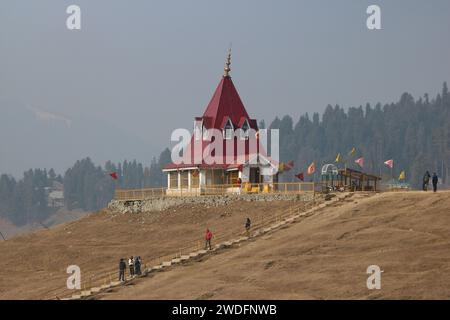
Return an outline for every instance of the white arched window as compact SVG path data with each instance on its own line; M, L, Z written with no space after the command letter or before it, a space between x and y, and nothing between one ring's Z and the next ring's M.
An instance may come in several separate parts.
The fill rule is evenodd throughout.
M202 132L203 126L202 121L200 121L196 120L194 123L194 136L196 141L200 140L202 136Z
M249 137L249 131L250 127L248 122L247 119L246 119L241 128L242 130L241 129L241 134L240 138L243 139L247 140Z
M234 128L232 123L229 117L223 129L224 133L224 138L228 140L233 138L234 132Z
M205 127L203 125L203 140L206 140L206 142L209 138L209 130Z

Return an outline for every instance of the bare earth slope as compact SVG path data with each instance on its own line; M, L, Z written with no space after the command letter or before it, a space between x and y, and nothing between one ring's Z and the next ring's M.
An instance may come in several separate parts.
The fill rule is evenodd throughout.
M6 239L11 239L16 236L25 234L30 232L34 232L50 227L60 224L78 220L90 213L79 210L69 211L64 209L60 209L55 213L42 222L44 223L42 224L36 222L22 226L16 226L9 221L4 219L0 219L0 230L3 235ZM1 237L0 237L0 242L5 240Z
M104 299L375 299L383 298L392 299L450 299L450 192L441 192L436 194L419 192L380 193L370 198L360 198L356 195L345 204L334 208L326 208L307 218L286 228L210 257L202 261L179 266L168 271L157 273L149 278L140 279L133 284L99 296ZM379 265L383 271L380 290L368 290L366 286L366 268L373 264Z
M65 288L68 275L65 271L69 265L77 265L81 267L82 278L85 283L89 276L101 276L113 270L113 280L116 280L119 258L140 255L144 264L159 256L176 253L181 248L202 239L206 227L210 228L217 237L232 231L238 233L243 231L245 220L249 216L254 222L271 211L282 212L293 206L293 202L255 202L239 201L220 207L211 207L186 205L160 212L137 214L113 215L107 210L85 217L80 220L56 226L49 229L15 237L9 240L0 242L0 299L36 299L55 298L53 289Z

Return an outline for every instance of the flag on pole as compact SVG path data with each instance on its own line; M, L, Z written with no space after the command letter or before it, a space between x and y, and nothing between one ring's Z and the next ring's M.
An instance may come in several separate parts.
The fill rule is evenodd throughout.
M315 164L313 161L308 168L307 171L308 175L310 175L314 173L315 171Z
M354 146L350 152L349 151L349 156L354 156L356 152L356 148Z
M405 171L401 171L400 175L399 176L398 180L405 180L406 178L406 176Z
M119 179L118 178L118 176L116 172L111 172L109 175L115 180Z
M394 166L394 161L395 160L391 159L384 162L384 164L390 168L392 169Z
M341 160L341 155L342 154L338 153L336 158L335 161L337 163L339 163Z
M287 171L291 170L294 166L294 162L295 161L291 160L289 162L285 164L285 171Z
M360 158L356 160L355 159L355 163L356 163L362 168L364 165L364 158L362 157Z
M295 176L302 181L304 181L304 173L302 172L299 173Z

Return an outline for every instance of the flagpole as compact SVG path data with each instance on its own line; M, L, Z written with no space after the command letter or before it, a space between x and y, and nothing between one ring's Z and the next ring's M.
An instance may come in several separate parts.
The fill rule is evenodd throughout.
M392 183L394 181L393 176L393 167L391 167L391 177Z

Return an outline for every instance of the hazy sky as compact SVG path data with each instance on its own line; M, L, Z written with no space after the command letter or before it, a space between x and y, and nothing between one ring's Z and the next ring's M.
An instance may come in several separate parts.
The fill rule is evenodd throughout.
M327 104L339 104L346 107L369 103L396 101L403 92L407 91L418 97L427 92L433 97L441 88L443 81L450 81L450 0L419 1L409 0L372 1L356 0L326 1L198 0L184 1L42 0L36 1L0 0L0 97L71 117L87 117L100 118L121 129L152 143L155 154L170 143L170 134L174 128L192 126L194 116L201 115L221 77L227 49L232 41L232 77L250 116L269 122L277 115L291 114L295 121L305 112L323 111ZM66 27L66 7L71 4L80 5L82 12L82 31L69 31ZM380 5L382 12L382 30L371 31L366 28L366 8L371 4Z

